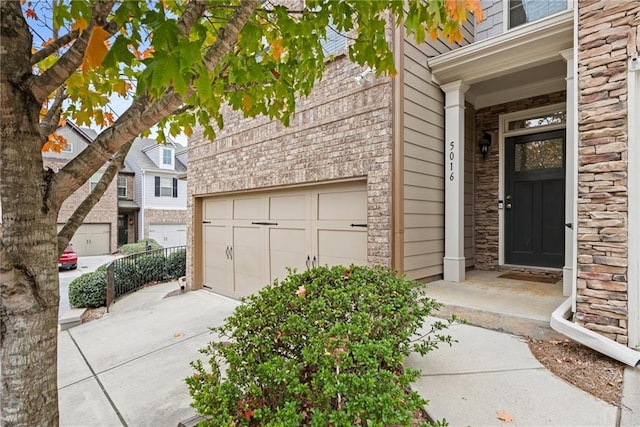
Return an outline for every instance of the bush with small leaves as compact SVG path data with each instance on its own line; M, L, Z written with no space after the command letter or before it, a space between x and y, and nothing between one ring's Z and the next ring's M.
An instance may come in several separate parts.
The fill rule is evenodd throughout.
M91 308L100 307L106 305L106 271L94 271L96 272L85 273L72 281L69 286L69 301L71 306L79 308Z
M138 272L135 261L134 259L121 259L113 263L114 284L116 291L116 295L121 295L137 288L144 284L144 282Z
M138 276L143 283L148 283L156 281L161 281L167 279L166 265L166 259L162 253L151 253L153 254L140 256L135 259L135 264Z
M398 426L413 425L415 412L427 403L408 387L419 375L418 371L402 366L405 359L412 350L423 355L443 343L451 343L451 337L440 334L453 320L435 323L424 336L415 336L431 311L439 306L434 300L424 297L418 284L396 276L392 270L379 267L337 266L315 268L299 274L291 274L280 283L269 285L257 294L246 298L224 325L213 329L225 342L212 342L201 351L207 358L207 362L197 361L191 363L196 372L186 379L195 409L206 418L205 425L217 426L298 425L336 426ZM221 376L222 366L226 366L225 378Z
M141 253L147 251L147 247L150 246L151 250L163 249L164 248L153 239L147 238L140 240L136 243L127 244L123 245L119 248L119 252L126 255L131 254L137 253Z
M176 279L186 275L186 250L182 249L168 255L166 262L167 272L170 277Z

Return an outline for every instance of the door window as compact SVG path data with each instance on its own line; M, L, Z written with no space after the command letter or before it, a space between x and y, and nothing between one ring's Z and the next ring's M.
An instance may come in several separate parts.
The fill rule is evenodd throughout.
M563 160L564 142L562 138L553 138L551 139L545 139L537 140L525 143L516 144L515 149L515 162L514 166L516 172L532 170L559 168L563 168Z

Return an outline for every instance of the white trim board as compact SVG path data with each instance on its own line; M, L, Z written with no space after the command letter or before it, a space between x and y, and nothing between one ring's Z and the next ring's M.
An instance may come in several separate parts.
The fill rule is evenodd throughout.
M629 303L628 311L629 315L628 332L629 347L639 349L640 345L640 224L638 220L640 216L640 91L640 64L637 55L630 57L628 65L628 115L627 119L628 131L627 147L628 151L627 175L628 189L628 276L628 295Z

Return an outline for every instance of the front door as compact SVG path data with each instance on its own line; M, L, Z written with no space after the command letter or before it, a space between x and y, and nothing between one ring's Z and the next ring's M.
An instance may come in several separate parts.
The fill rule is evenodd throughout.
M128 243L128 231L127 216L122 214L118 216L118 247Z
M505 260L506 264L560 268L564 263L564 208L565 186L565 129L511 137L505 140L505 198L504 202L505 216Z

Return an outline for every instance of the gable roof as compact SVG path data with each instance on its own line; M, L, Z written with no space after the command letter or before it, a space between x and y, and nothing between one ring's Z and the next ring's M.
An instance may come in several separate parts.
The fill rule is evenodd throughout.
M156 163L148 156L147 152L155 146L159 145L156 140L147 138L137 138L132 145L125 161L125 165L129 162L133 162L144 171L149 171L167 173L177 172L178 173L185 173L187 169L185 164L178 159L177 155L180 154L186 153L187 148L179 144L172 142L167 142L166 147L174 148L176 156L175 159L175 169L165 169L158 167Z

